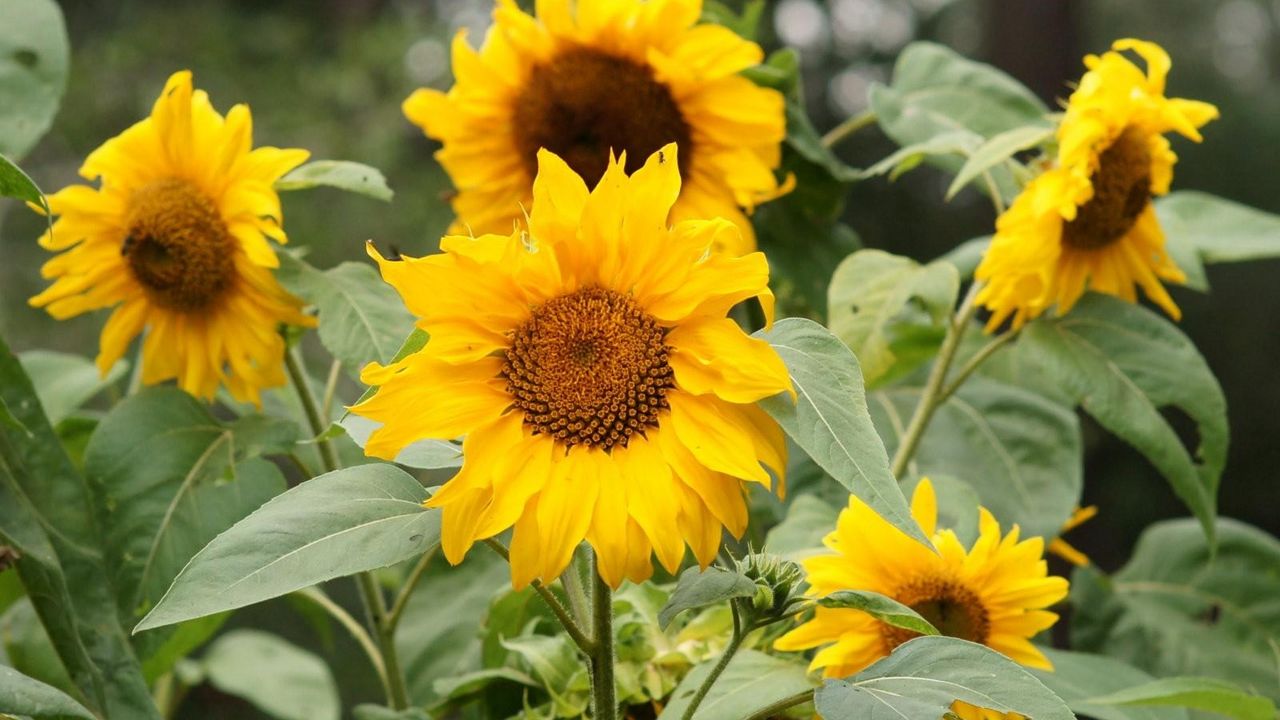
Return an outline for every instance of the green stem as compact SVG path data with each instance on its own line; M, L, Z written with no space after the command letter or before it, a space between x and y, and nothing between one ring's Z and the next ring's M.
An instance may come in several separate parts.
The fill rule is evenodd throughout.
M586 656L591 657L595 650L594 642L586 634L570 613L550 589L538 580L534 580L531 585L548 606L564 628L566 632ZM509 560L509 554L508 549L495 539L489 538L484 541L491 549L505 560Z
M877 117L873 111L867 110L845 120L822 137L822 143L827 149L832 149L862 129L876 123Z
M682 720L691 720L700 705L712 687L727 667L741 645L744 636L738 604L737 600L730 600L733 623L733 630L732 635L716 664L699 687L687 706L682 716Z
M560 578L563 587L575 620L582 626L590 622L591 613L590 606L582 578L582 559L580 553L575 553L573 559Z
M612 590L600 575L597 561L593 553L591 567L593 583L593 635L594 651L591 655L591 674L594 720L617 720L617 706L614 683L614 659L612 617Z
M962 338L978 308L976 301L979 283L974 282L950 325L912 417L903 435L893 459L891 471L900 481L934 413L944 398L942 394L943 384L958 349Z
M766 720L785 710L805 703L813 700L814 694L813 689L809 689L784 698L756 711L754 714L744 720Z
M317 588L312 587L297 591L295 594L317 605L347 630L367 655L382 685L386 696L391 697L391 689L380 650L364 627L342 607Z
M328 376L322 397L321 407L322 417L327 424L333 416L332 409L336 393L337 385L340 379L342 365L341 361L335 359L331 364Z
M397 628L402 615L412 594L432 560L439 545L425 551L400 588L388 614L387 621L392 633Z
M394 628L389 626L387 610L383 596L372 573L362 572L355 576L363 599L377 631L378 646L385 665L389 691L388 702L393 710L403 710L408 708L409 702L404 677L399 664L398 656L394 643Z
M950 398L969 377L989 358L1006 345L1016 338L1019 332L1015 330L1004 333L987 344L971 357L957 372L952 381L940 392L939 404Z
M992 174L987 169L982 175L995 211L997 217L1002 216L1005 211L1005 204L1002 196Z
M286 351L285 357L287 370L292 380L302 408L314 437L319 438L328 426L323 420L315 397L305 372L297 345ZM318 439L317 443L322 461L327 473L339 469L339 462L334 448L327 439Z

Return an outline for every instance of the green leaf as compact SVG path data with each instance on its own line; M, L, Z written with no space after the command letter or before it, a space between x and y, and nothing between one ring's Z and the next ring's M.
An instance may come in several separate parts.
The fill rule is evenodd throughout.
M1012 160L1013 156L1017 153L1040 145L1053 136L1055 128L1047 124L1040 123L1006 130L992 137L971 153L946 192L946 199L950 200L962 189L981 175L1001 163Z
M736 654L704 699L693 716L694 720L738 720L755 716L766 709L813 687L807 678L804 665L751 650L743 650ZM714 665L714 661L697 665L682 681L672 694L658 720L681 720L692 697Z
M736 12L727 4L718 0L707 0L703 7L702 20L722 25L733 31L736 35L749 40L756 40L761 19L765 6L765 0L748 0L743 6L740 14Z
M1160 678L1140 686L1114 692L1101 697L1092 698L1089 702L1099 705L1142 706L1176 706L1209 711L1239 720L1275 720L1277 713L1275 704L1263 697L1242 691L1239 687L1231 683L1216 679L1195 677Z
M792 501L782 522L770 529L764 545L765 550L792 560L798 560L821 551L823 537L834 529L840 509L812 494L796 496Z
M398 464L421 469L445 469L461 467L463 462L462 446L452 442L434 439L423 439L409 444L400 451L394 461ZM375 421L358 415L349 413L337 423L345 432L361 449L365 447L372 432L381 425Z
M1109 579L1092 569L1077 569L1072 581L1071 601L1074 609L1071 626L1073 647L1121 658L1157 676L1205 676L1227 680L1280 702L1280 663L1274 649L1280 646L1280 612L1274 600L1280 596L1280 540L1246 524L1221 518L1216 552L1190 518L1155 524L1143 533L1128 564Z
M816 710L827 720L939 720L957 699L1000 712L1015 712L1039 720L1074 720L1075 716L1064 702L1025 669L1006 657L982 645L946 636L919 637L901 645L892 653L849 679L829 681L816 692Z
M989 235L964 242L941 256L938 260L950 263L956 267L962 278L967 278L971 277L981 261L992 240Z
M1151 675L1122 661L1100 655L1041 648L1054 667L1052 671L1032 669L1032 673L1069 705L1073 712L1100 720L1187 720L1188 716L1185 710L1178 708L1167 708L1108 706L1094 704L1091 699L1098 695L1140 686L1153 680Z
M245 699L265 713L281 720L338 720L340 716L339 698L335 682L326 664L318 657L293 645L274 635L262 631L242 629L224 634L210 646L201 663L211 684L222 692Z
M93 362L79 355L41 350L35 350L21 353L19 359L32 382L50 423L56 425L108 386L118 381L128 369L128 361L122 361L113 366L106 376L102 376Z
M664 631L681 612L726 602L736 598L753 597L756 591L756 584L740 572L728 570L717 566L711 566L704 570L692 566L681 573L675 590L661 611L658 619L659 625Z
M443 700L454 701L483 692L498 683L514 683L533 688L540 687L539 681L525 673L508 667L498 667L467 673L453 677L434 680L434 691Z
M858 359L866 383L870 385L894 371L900 374L913 368L894 368L899 359L894 347L905 339L914 340L925 334L933 334L940 343L958 294L959 277L955 267L945 262L936 262L922 266L911 259L877 250L861 250L850 255L836 269L828 289L828 315L831 331L851 348ZM933 353L913 358L917 366Z
M1199 519L1208 537L1213 538L1217 488L1227 455L1228 433L1225 398L1216 378L1190 339L1164 318L1140 306L1107 295L1089 294L1065 317L1038 321L1025 328L1021 342L1032 346L1047 377L1071 394L1096 421L1140 451L1161 473ZM1170 406L1179 408L1195 422L1200 442L1194 459L1159 409Z
M325 186L339 189L363 195L389 203L394 195L382 173L374 167L351 161L319 160L307 163L291 171L275 182L275 189L279 191L290 191Z
M431 716L419 708L411 708L400 711L393 710L387 707L369 704L356 705L353 711L354 720L431 720Z
M760 404L817 464L889 522L910 536L925 542L925 537L910 515L906 500L889 468L887 454L868 413L865 392L858 361L844 344L820 325L805 319L789 318L778 322L770 330L754 333L773 346L787 366L798 397L795 402L786 392L764 400Z
M876 592L860 590L845 590L836 592L819 599L818 604L824 607L860 610L889 625L925 635L938 635L937 629L928 621L911 608L891 598Z
M904 174L916 168L927 159L933 157L967 158L976 151L981 142L981 138L972 132L962 131L942 133L919 142L905 145L876 163L858 173L858 179L865 179L888 174L889 181L895 181Z
M1155 201L1155 208L1166 238L1166 246L1170 255L1187 276L1187 286L1202 291L1209 290L1203 264L1247 261L1280 257L1280 217L1222 198L1196 191L1178 191Z
M36 720L68 720L72 718L82 718L86 720L96 720L93 715L79 703L59 690L22 674L11 668L0 664L0 713L27 716Z
M439 512L421 507L428 494L415 478L389 464L371 464L353 467L322 475L279 495L217 537L192 558L157 605L134 629L134 633L256 603L334 578L392 565L417 556L439 543L440 523Z
M46 216L49 212L45 197L33 181L18 167L0 154L0 197L10 197L33 203L45 209Z
M16 160L30 150L49 128L57 112L66 84L69 62L69 45L62 14L57 4L51 0L5 0L4 21L0 26L0 154ZM0 177L3 173L4 163L0 163Z
M369 361L389 362L413 328L414 320L393 288L381 280L376 270L368 265L346 262L325 271L320 271L287 253L281 253L279 280L290 291L316 306L319 312L319 336L326 349L354 375Z

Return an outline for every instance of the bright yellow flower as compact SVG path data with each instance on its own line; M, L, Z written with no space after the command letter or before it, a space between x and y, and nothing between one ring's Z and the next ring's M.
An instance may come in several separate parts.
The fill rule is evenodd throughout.
M979 706L957 699L951 704L950 713L944 716L944 720L982 720L1027 720L1026 716L1013 712L1008 713Z
M593 192L561 158L542 150L528 228L508 235L445 236L440 255L391 261L371 252L430 338L425 348L390 366L368 365L361 379L381 389L351 411L383 424L370 438L365 451L388 460L416 439L465 437L462 470L427 502L443 509L442 544L447 559L457 564L475 541L514 527L510 550L513 584L521 588L537 577L548 582L560 574L584 537L596 550L601 576L613 586L651 576L651 551L670 572L680 567L686 542L704 567L716 556L723 526L738 537L748 524L743 481L771 486L764 464L782 478L786 449L780 429L754 402L792 388L785 366L769 344L746 335L725 313L740 301L757 297L772 318L767 262L760 252L734 258L708 249L739 232L725 219L667 224L681 184L676 146L667 144L630 178L624 173L625 157L611 162Z
M762 48L719 25L698 24L702 0L538 0L535 17L525 14L513 0L498 0L493 25L478 52L469 46L463 31L453 42L454 86L447 93L419 88L402 105L407 117L444 145L436 155L458 189L453 204L458 219L451 233L509 233L528 205L541 147L558 155L592 187L602 177L612 152L627 154L629 172L667 143L679 144L682 196L672 210L671 221L716 217L731 219L742 232L726 250L739 254L756 248L752 228L742 211L785 192L774 179L785 129L783 96L775 90L758 87L738 73L762 61Z
M1048 545L1048 551L1060 557L1077 566L1086 566L1090 564L1089 557L1077 549L1063 538L1062 536L1096 516L1098 512L1098 506L1077 507L1059 531L1058 537L1054 538Z
M836 529L823 540L835 554L815 556L804 560L812 596L824 596L837 591L855 589L880 593L912 608L944 634L984 644L1027 666L1050 669L1049 661L1028 639L1055 624L1058 615L1045 609L1067 596L1068 584L1064 578L1048 576L1041 537L1020 540L1017 525L1002 537L998 523L984 507L980 509L980 536L967 551L951 529L936 529L936 496L929 480L921 480L912 498L912 515L931 540L932 547L925 546L889 524L858 498L851 496L849 505L839 516ZM814 618L776 640L775 649L800 650L826 645L812 660L810 670L822 668L826 677L849 677L887 654L917 634L882 623L861 610L817 607Z
M1181 314L1160 281L1183 282L1186 277L1166 253L1164 236L1150 199L1168 192L1177 158L1163 134L1173 130L1198 143L1202 138L1197 129L1218 116L1216 107L1199 101L1165 97L1165 82L1171 63L1164 50L1152 43L1128 39L1117 41L1110 52L1084 58L1088 70L1071 96L1057 135L1058 152L1055 164L1028 184L1016 201L997 221L996 233L975 277L985 283L977 299L993 312L987 327L990 332L1011 317L1015 328L1055 305L1059 314L1067 313L1087 289L1135 301L1137 287L1176 320ZM1148 66L1145 74L1122 53L1132 49Z
M280 204L272 183L309 157L304 149L252 148L252 119L247 105L234 106L225 118L212 107L205 92L193 90L190 71L172 74L150 115L89 154L79 172L87 180L101 179L100 188L74 184L47 198L57 221L38 241L45 249L62 252L42 266L42 274L56 282L29 301L60 320L101 308L115 307L103 330L96 364L104 374L124 353L133 339L143 331L142 382L149 385L173 378L190 394L210 399L222 383L237 400L258 402L260 389L283 384L281 322L307 326L314 322L300 312L301 302L280 288L271 271L279 263L269 240L284 243Z

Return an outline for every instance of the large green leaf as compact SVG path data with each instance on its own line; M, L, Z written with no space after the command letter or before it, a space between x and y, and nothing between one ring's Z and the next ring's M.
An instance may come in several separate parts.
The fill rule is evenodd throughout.
M1208 290L1208 283L1204 273L1203 264L1245 261L1280 257L1280 217L1228 200L1205 193L1193 191L1179 191L1157 200L1154 205L1167 241L1168 252L1188 276L1187 284L1195 289Z
M1109 579L1092 569L1077 569L1072 584L1072 643L1075 648L1121 658L1157 676L1205 676L1227 680L1280 701L1280 661L1275 652L1280 643L1280 541L1255 528L1226 518L1219 521L1219 538L1215 553L1190 518L1156 524L1143 533L1128 564Z
M1094 654L1048 649L1042 650L1053 665L1053 671L1031 669L1032 673L1067 703L1075 713L1100 720L1188 720L1187 710L1179 708L1167 708L1108 706L1094 704L1089 700L1109 693L1143 685L1155 679L1150 674L1117 659Z
M381 172L373 167L352 161L319 160L307 163L291 171L275 183L275 189L282 191L288 191L306 189L322 186L331 187L368 196L389 203L394 195Z
M82 695L69 676L48 634L41 623L29 598L23 597L12 604L0 617L0 659L19 672L74 696ZM8 575L17 580L15 572Z
M787 510L785 518L768 532L763 550L794 560L798 560L822 550L822 539L834 530L840 509L811 493L793 498Z
M755 335L771 344L787 366L798 398L794 401L786 392L762 401L761 405L815 462L894 526L911 536L924 541L923 533L910 515L907 503L889 467L886 452L868 413L865 391L858 361L843 343L820 325L804 319L788 318Z
M1079 501L1082 485L1080 428L1074 412L1031 391L979 377L972 377L936 411L907 470L915 476L951 475L975 489L979 499L1005 526L1018 523L1025 534L1053 537ZM870 394L870 413L889 450L894 450L921 396L919 387L895 386Z
M754 596L757 588L755 582L738 571L712 566L702 570L695 566L688 568L680 575L677 585L668 602L662 609L658 618L659 626L665 630L674 618L682 612L715 604L724 603L736 598L745 598Z
M1037 321L1026 328L1021 342L1032 350L1048 378L1071 394L1082 407L1101 424L1141 452L1158 469L1201 522L1207 535L1212 539L1219 479L1227 457L1228 433L1225 397L1215 377L1192 341L1167 320L1144 308L1107 295L1089 294L1065 317ZM1200 443L1194 458L1159 410L1177 406L1195 422Z
M440 513L421 506L428 494L416 479L390 464L368 464L324 474L279 495L211 541L185 567L157 605L134 629L138 632L249 605L334 578L392 565L419 555L439 543Z
M337 688L330 670L320 658L273 635L262 631L242 629L225 634L211 644L201 663L209 682L221 691L247 700L267 714L280 720L338 720L341 710Z
M85 720L96 720L92 714L76 701L59 690L22 674L11 668L0 664L0 714L6 714L27 716L36 720L69 720L73 718L81 718Z
M67 79L69 60L69 47L62 14L57 4L51 0L6 0L3 10L4 20L0 25L0 154L18 160L45 134L57 112Z
M1184 707L1212 712L1239 720L1275 720L1277 713L1276 705L1267 699L1251 693L1244 692L1234 684L1216 679L1192 677L1154 679L1146 684L1117 691L1091 700L1093 705L1130 707L1163 706Z
M1015 154L1041 144L1053 136L1055 128L1047 123L1038 123L1004 131L992 137L971 153L947 190L946 199L950 199L968 184L1001 163L1016 162L1012 159Z
M828 681L816 694L816 710L827 720L939 720L957 699L982 707L1003 712L1014 712L1038 720L1074 720L1075 716L1063 701L1020 665L985 646L946 636L930 636L915 639L901 645L891 654L847 680Z
M932 624L913 609L883 594L862 590L845 590L836 592L819 599L818 604L824 607L861 610L888 625L912 631L924 635L938 635L938 631Z
M128 369L128 363L124 361L117 363L104 378L93 362L79 355L41 350L34 350L21 353L19 359L32 382L39 399L51 424L56 425L80 408L84 403L121 378Z
M803 664L745 649L735 656L694 713L693 720L742 720L812 688ZM690 700L709 672L714 661L696 666L675 689L660 715L658 720L681 720Z
M87 485L71 464L42 410L29 379L6 344L0 338L0 399L20 426L14 427L0 423L0 536L23 552L17 568L36 610L71 677L91 708L114 718L144 719L158 717L136 658L121 627L113 590L101 551L102 541Z
M877 250L861 250L850 255L836 269L828 289L828 320L831 331L851 348L858 359L865 382L870 386L890 374L902 374L922 363L933 354L943 337L959 288L959 277L954 265L941 261L922 266L911 259Z
M297 437L296 423L250 415L227 424L216 420L203 404L178 389L157 387L145 390L117 405L98 425L86 450L87 473L104 527L104 548L125 627L133 626L156 604L188 561L211 540L287 488L277 467L258 456L289 451ZM134 643L149 678L166 672L174 660L198 646L216 629L218 623L204 622L135 636Z

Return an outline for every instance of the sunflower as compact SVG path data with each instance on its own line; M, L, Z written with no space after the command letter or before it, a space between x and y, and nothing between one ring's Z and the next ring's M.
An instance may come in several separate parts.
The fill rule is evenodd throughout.
M1150 200L1169 191L1176 157L1163 133L1174 131L1198 143L1202 139L1198 129L1219 115L1216 107L1200 101L1165 97L1165 81L1172 62L1163 49L1153 43L1128 39L1115 42L1111 52L1084 58L1088 70L1069 99L1057 136L1058 150L1055 164L1031 181L1007 211L997 221L995 237L974 277L985 284L976 299L992 311L987 331L994 330L1011 316L1015 329L1056 304L1059 315L1068 312L1087 289L1135 301L1137 287L1176 320L1181 314L1160 281L1183 283L1186 277L1166 252L1164 235ZM1130 49L1146 61L1146 74L1121 52Z
M1026 716L1013 712L1004 712L976 705L957 699L951 704L949 712L943 716L943 720L1027 720Z
M929 548L889 524L859 499L854 496L823 543L837 554L814 556L803 561L814 597L851 589L878 592L914 609L943 634L983 644L1027 666L1049 669L1051 664L1028 639L1053 625L1059 616L1045 609L1067 596L1068 584L1064 578L1048 576L1041 537L1020 540L1017 525L1003 537L996 519L984 508L980 509L980 535L967 551L951 529L937 530L936 496L929 480L921 480L913 495L911 513L926 534L933 537ZM813 618L775 641L776 649L791 651L826 645L812 660L810 670L823 669L825 677L846 677L859 671L918 634L883 623L857 609L817 607Z
M547 582L559 575L583 538L595 549L602 578L616 588L624 577L639 581L651 576L651 551L671 573L680 567L686 542L704 568L718 552L722 526L738 537L746 528L745 482L771 487L770 467L781 481L786 453L781 430L754 402L793 388L781 359L768 344L745 334L725 313L738 302L757 297L771 319L773 302L766 260L759 252L737 257L708 251L716 242L731 241L739 230L727 220L686 220L669 227L667 217L682 184L675 144L660 150L629 178L624 155L611 160L593 192L563 159L541 150L528 226L509 235L445 236L439 255L390 261L369 250L430 339L423 349L389 366L368 365L361 379L381 389L351 411L383 424L369 438L366 453L389 459L416 439L464 437L464 466L427 503L442 510L442 546L448 561L458 564L474 542L514 527L510 550L513 585L523 587L536 577Z
M272 183L309 157L304 149L252 148L252 121L248 106L237 105L224 117L213 109L205 92L193 90L191 72L181 70L169 78L150 115L89 154L79 172L87 180L101 179L100 188L74 184L47 198L51 212L59 218L38 241L45 249L61 253L44 264L42 274L54 284L28 301L60 320L102 308L114 308L102 332L97 364L103 374L123 355L134 338L143 332L141 381L148 386L174 377L185 392L211 399L221 383L237 400L258 403L261 389L283 384L281 323L310 326L314 321L301 313L301 302L284 291L270 271L279 264L269 240L285 243L280 204Z
M679 144L682 192L670 220L722 217L732 220L741 231L726 250L739 254L755 249L754 233L743 211L787 191L775 180L785 128L783 95L774 90L757 86L738 73L762 61L762 48L719 25L698 23L702 0L539 0L535 17L522 12L513 0L498 0L493 25L478 52L468 45L464 31L456 36L452 48L455 84L447 94L432 89L417 89L402 105L406 116L444 146L436 156L456 184L454 233L509 233L529 203L541 147L556 153L591 187L602 177L613 153L626 153L628 173L667 143Z

